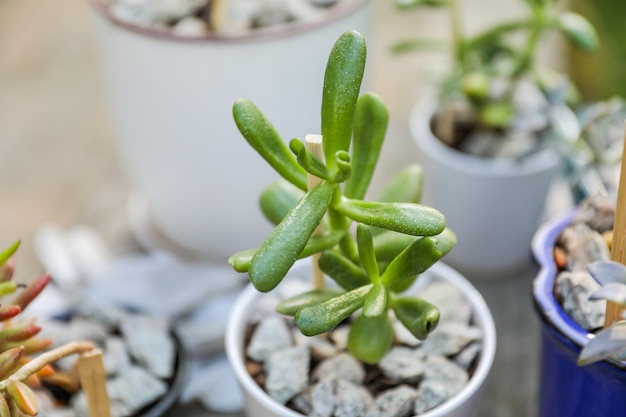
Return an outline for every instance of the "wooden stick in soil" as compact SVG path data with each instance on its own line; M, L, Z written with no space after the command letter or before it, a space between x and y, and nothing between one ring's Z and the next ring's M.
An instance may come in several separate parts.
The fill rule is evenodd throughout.
M611 249L611 260L626 264L626 145L623 151L619 185L618 190L616 212L614 222L613 235ZM616 321L620 320L624 308L617 304L607 301L604 328L610 327ZM625 142L626 140L626 131L625 133Z
M86 396L87 400L90 417L111 417L109 399L106 386L106 373L104 367L102 352L98 349L82 355L78 360L78 371L82 389Z
M308 134L305 138L305 145L307 150L315 157L322 161L324 156L323 157L322 135ZM312 269L313 285L315 289L320 289L325 287L323 274L318 265L320 254L318 253L313 255L312 259L313 263ZM307 174L307 187L310 191L322 181L320 178L310 174ZM321 222L312 235L320 234L322 230Z

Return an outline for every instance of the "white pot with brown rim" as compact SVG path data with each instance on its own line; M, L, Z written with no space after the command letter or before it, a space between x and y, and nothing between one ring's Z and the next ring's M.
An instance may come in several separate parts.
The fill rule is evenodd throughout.
M320 87L330 44L347 29L354 29L367 35L370 31L372 4L371 0L343 0L323 14L323 18L314 21L252 30L246 35L233 36L208 34L194 37L175 36L170 32L130 24L115 17L104 0L92 0L104 87L122 166L136 196L128 203L131 226L141 242L148 246L163 247L182 254L211 259L222 260L240 248L257 246L272 229L260 213L248 208L258 204L256 199L261 189L276 176L242 139L232 119L231 109L234 101L244 95L254 101L286 140L319 131L321 100Z

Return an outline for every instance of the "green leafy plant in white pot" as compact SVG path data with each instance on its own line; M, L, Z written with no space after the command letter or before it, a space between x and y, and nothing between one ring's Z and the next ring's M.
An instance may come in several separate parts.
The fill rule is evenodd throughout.
M324 78L321 135L308 135L304 145L299 139L292 140L288 147L281 141L272 125L249 99L239 99L233 107L234 118L244 138L283 178L262 191L260 202L263 213L277 225L260 247L236 253L229 261L237 271L249 274L252 285L245 290L235 306L227 328L226 351L246 398L248 416L294 416L325 411L326 415L340 415L350 406L352 415L387 411L383 393L374 399L346 375L311 386L314 360L308 356L312 350L307 344L264 352L265 387L260 386L250 372L250 349L256 342L248 340L247 331L258 319L263 305L272 304L280 314L293 317L293 327L310 342L326 343L340 326L347 330L346 346L337 350L347 350L348 361L357 369L373 369L384 362L398 346L396 327L402 326L413 340L426 339L438 324L440 315L437 306L414 295L419 282L441 281L452 285L469 304L480 343L480 352L473 363L471 375L461 385L451 381L436 384L440 393L430 403L419 396L418 380L429 380L427 369L422 378L396 383L406 396L400 403L404 412L430 416L470 416L475 411L481 387L490 369L495 351L495 331L492 317L482 297L468 281L451 268L437 262L456 245L456 235L446 227L444 216L436 209L417 203L421 188L421 169L413 165L395 176L379 201L364 201L385 136L388 118L386 107L379 97L369 92L359 96L366 55L365 39L358 31L347 31L338 38L329 56ZM364 400L357 405L349 405L337 398L306 405L309 394L325 392L329 394L355 390ZM313 285L282 299L280 290L293 284L302 289L296 274L313 275ZM401 347L411 356L410 365L430 367L419 347ZM271 362L283 364L297 357L293 367L284 372L270 370ZM294 377L286 383L276 383L277 373ZM290 329L280 337L270 337L271 345L284 337L290 343ZM279 328L285 323L279 320L270 327ZM297 412L293 402L304 402L301 407ZM456 373L459 365L452 364L452 373ZM265 311L263 315L279 315L275 312ZM310 265L301 259L312 258Z
M593 50L598 42L594 30L583 16L562 10L557 1L525 1L529 13L514 20L498 22L478 33L469 35L462 31L461 0L424 1L420 0L397 0L397 5L404 10L434 7L444 8L451 18L449 49L452 63L450 70L438 84L437 93L418 102L411 114L410 126L418 151L418 160L430 175L425 180L424 201L445 211L449 226L458 233L460 244L447 261L472 278L493 278L513 275L530 267L530 241L539 221L550 185L559 172L561 160L556 143L575 147L580 135L580 128L571 107L576 98L575 90L564 77L537 65L535 55L549 32L559 32L583 50ZM393 46L397 52L409 52L441 44L440 40L424 39L406 39ZM489 234L481 233L487 229L496 231Z
M221 14L233 20L270 3L263 1L155 1L91 0L103 84L121 165L133 191L128 206L129 223L135 236L148 248L159 247L190 257L224 260L239 247L258 245L271 228L258 212L249 212L246 208L256 203L253 197L272 179L273 171L256 159L254 153L237 139L239 135L228 110L234 97L247 95L260 103L273 118L285 138L295 137L302 126L312 129L320 124L315 110L319 104L317 91L313 89L322 73L326 50L322 47L335 39L347 26L366 32L371 22L372 0L338 0L334 6L307 9L289 22L265 26L252 19L244 25L234 21L232 31L213 21ZM216 28L197 32L176 29L179 25L201 24L199 17L208 14ZM244 8L238 13L228 9L237 6ZM282 7L288 7L290 2L282 2Z

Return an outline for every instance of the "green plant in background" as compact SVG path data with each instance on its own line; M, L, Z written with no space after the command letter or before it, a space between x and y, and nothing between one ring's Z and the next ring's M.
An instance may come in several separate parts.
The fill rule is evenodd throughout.
M622 360L626 359L626 316L622 320L617 321L607 328L597 333L582 349L578 361L579 365L587 365L602 360L612 358L610 359ZM613 261L597 261L588 265L588 270L591 275L602 287L590 295L590 300L604 300L612 302L626 309L626 265Z
M421 194L421 168L410 166L395 176L378 201L364 201L365 196L374 172L386 132L388 117L386 106L378 96L369 92L359 96L366 58L366 42L359 32L347 31L337 40L328 59L324 80L321 119L323 158L318 158L298 139L291 140L288 148L274 128L253 103L246 99L237 100L233 108L234 119L244 138L284 178L261 192L260 204L264 215L277 226L260 247L234 254L229 261L236 271L248 273L252 284L262 292L270 291L278 285L298 259L317 254L319 268L338 285L332 288L319 287L281 302L277 308L278 312L292 316L301 333L310 336L329 331L361 309L361 313L352 321L349 337L349 351L357 358L369 363L377 363L392 345L393 337L390 310L418 339L424 339L438 323L439 309L422 299L401 295L417 277L452 249L456 242L455 234L445 227L445 217L435 209L417 203ZM321 179L317 186L307 187L307 176Z
M515 20L498 23L471 37L461 31L460 0L396 0L397 7L401 10L438 7L447 9L450 16L450 41L448 45L437 39L406 39L394 45L393 50L398 53L402 53L444 46L452 52L452 69L441 83L440 94L441 105L433 125L435 134L444 142L452 146L459 146L471 131L488 129L501 131L501 137L508 137L517 134L549 135L572 142L578 139L579 129L567 127L573 118L568 107L577 101L577 94L566 78L536 65L535 56L542 41L548 33L555 31L562 33L574 45L585 52L595 50L598 45L597 35L591 24L581 15L561 9L555 0L525 0L529 11L528 15Z
M0 417L36 416L38 411L36 398L30 386L39 386L39 379L51 376L55 372L49 364L69 355L91 351L94 346L89 342L74 342L32 357L50 346L52 340L34 337L40 332L41 328L35 325L32 319L21 321L17 319L20 313L40 294L50 281L50 275L42 275L27 285L20 285L11 280L14 272L13 256L21 243L17 241L0 253L0 296L17 295L8 303L3 302L0 308L0 319L2 326L0 333Z

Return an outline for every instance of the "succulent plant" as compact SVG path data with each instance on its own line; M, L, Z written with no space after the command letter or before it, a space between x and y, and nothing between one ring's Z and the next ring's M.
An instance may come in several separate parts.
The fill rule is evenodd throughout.
M271 291L278 285L298 259L315 255L316 265L338 285L318 288L282 301L277 308L278 312L292 316L301 333L310 336L327 332L354 314L349 335L349 351L357 358L369 363L377 363L390 347L393 339L390 311L419 339L424 339L438 323L439 313L437 307L423 300L401 294L426 270L452 249L457 237L446 226L444 215L435 209L417 203L421 194L422 170L416 165L407 167L393 178L378 201L364 201L384 141L388 120L387 108L381 99L373 93L359 94L366 61L366 41L359 32L349 31L341 35L332 48L325 71L321 115L322 157L318 159L300 139L291 140L288 147L272 125L249 99L239 99L233 106L234 119L244 138L283 178L261 192L260 203L264 215L277 226L260 247L235 254L228 260L235 270L248 273L252 284L261 292ZM308 187L309 178L317 178L320 184Z
M598 332L582 349L578 361L579 365L585 365L609 358L620 360L626 360L626 317L622 317L624 320L618 320L609 327ZM613 261L597 261L588 265L588 270L591 275L602 287L590 295L590 300L606 300L626 308L626 265Z
M18 316L41 292L51 280L50 275L46 274L39 277L27 285L16 284L12 279L15 266L13 256L20 244L18 240L0 253L0 296L17 295L8 303L3 303L0 309L0 319L2 326L0 333L0 417L12 417L33 416L37 414L37 402L31 387L40 386L40 379L50 377L54 372L51 363L65 356L77 353L83 353L93 350L93 345L89 342L74 342L40 354L53 342L48 339L35 337L42 329L35 324L34 319L20 320Z
M529 13L515 20L500 22L472 36L467 35L461 31L460 0L396 0L397 7L401 10L438 7L447 9L451 17L451 41L449 45L437 39L407 39L399 42L392 48L396 52L401 53L425 49L444 48L452 51L452 69L440 83L440 108L434 119L433 130L442 141L458 148L473 132L485 130L496 130L500 139L522 135L538 137L538 145L545 142L544 138L555 139L571 143L579 139L579 130L571 127L570 121L576 120L570 107L577 101L577 93L566 77L536 65L535 56L546 34L557 31L564 35L572 44L585 51L592 51L598 47L598 39L594 28L582 15L561 9L556 0L525 0ZM525 37L520 43L520 33Z

